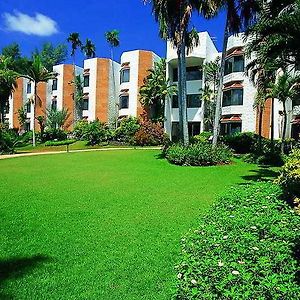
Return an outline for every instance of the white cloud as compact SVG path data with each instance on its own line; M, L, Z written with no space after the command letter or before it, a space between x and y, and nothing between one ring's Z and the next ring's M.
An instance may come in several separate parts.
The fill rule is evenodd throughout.
M34 17L20 12L16 11L12 14L8 13L4 13L3 16L5 25L5 29L11 31L21 32L28 35L46 36L50 36L58 32L58 26L56 22L52 19L40 13L36 13Z

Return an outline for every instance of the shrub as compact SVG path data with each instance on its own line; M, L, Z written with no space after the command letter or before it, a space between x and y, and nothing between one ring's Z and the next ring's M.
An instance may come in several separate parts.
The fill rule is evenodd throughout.
M136 132L139 130L140 126L137 118L131 117L127 117L129 118L124 118L120 123L120 125L115 131L113 135L114 139L120 142L127 143L133 143L133 139Z
M74 128L73 133L74 135L77 139L82 140L84 139L84 137L88 131L89 126L89 122L86 120L81 120L77 122Z
M108 140L111 136L111 134L108 127L105 123L103 123L98 120L95 121L91 122L90 122L83 136L83 139L88 141L88 144L93 146L99 144L103 142L107 142Z
M194 166L207 166L221 164L225 164L230 163L232 157L232 153L227 147L223 145L219 145L215 147L208 143L196 143L198 144L193 144L187 147L177 144L173 145L166 150L166 157L168 161L172 163L177 165Z
M42 140L45 141L52 141L56 140L58 141L62 141L67 139L67 133L64 131L60 129L47 129L43 135Z
M256 144L258 140L258 136L255 134L251 132L246 132L242 133L238 133L233 135L224 136L223 138L223 142L236 152L240 154L243 154L252 152L255 144Z
M71 140L55 141L47 141L45 144L45 146L57 146L70 145L76 142L76 140L74 139L69 139Z
M189 232L182 240L182 249L180 263L176 266L177 278L177 288L173 299L237 299L241 300L256 299L298 299L300 294L300 285L296 282L297 278L298 264L295 253L300 236L299 216L294 212L279 198L281 191L279 187L271 183L256 183L251 185L231 188L212 208L201 220L198 229Z
M213 135L213 133L208 131L204 131L198 135L192 137L191 139L191 143L206 142L210 141L209 140Z
M282 186L287 193L293 196L298 197L300 198L300 149L296 149L292 151L292 152L286 159L284 166L281 169L281 173L278 179L278 183Z
M9 154L14 153L15 148L20 142L20 138L15 130L11 129L8 128L8 126L0 123L0 154L9 153Z
M151 121L152 120L145 119L147 120L143 120L140 124L140 127L134 136L134 145L145 146L147 145L152 146L160 145L164 144L165 139L167 138L164 132L164 129L161 123L157 122L156 123Z

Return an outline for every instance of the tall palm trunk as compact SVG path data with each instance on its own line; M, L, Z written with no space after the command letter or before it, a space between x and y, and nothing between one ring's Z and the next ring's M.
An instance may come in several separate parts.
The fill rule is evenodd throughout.
M213 140L212 142L214 146L216 146L218 141L218 138L220 130L220 119L222 106L223 92L223 85L225 70L225 62L226 57L228 40L229 36L228 23L229 22L228 13L227 13L225 26L222 53L220 72L219 84L217 94L215 113L214 127L213 130Z
M262 131L263 121L263 117L264 107L260 106L259 109L259 125L258 123L259 128L258 145L260 154L262 151Z
M179 46L177 51L178 57L178 82L179 114L179 122L180 136L182 143L183 141L184 146L188 146L189 144L188 122L187 113L187 96L186 73L186 43L185 34L182 41L182 42Z
M286 101L282 101L283 103L283 126L282 137L282 141L281 148L282 152L284 152L285 144L286 135L287 127L287 114L286 105Z
M36 141L35 128L35 114L37 98L37 84L38 83L34 82L34 91L33 108L32 116L33 118L33 128L32 133L33 131L33 140L32 138L33 143L33 147L37 146L36 145Z
M273 96L271 99L271 153L274 153L274 108L275 100Z

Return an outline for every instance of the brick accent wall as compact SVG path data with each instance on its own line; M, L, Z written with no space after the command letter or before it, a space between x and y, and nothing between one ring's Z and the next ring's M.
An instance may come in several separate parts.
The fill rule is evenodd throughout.
M138 95L139 95L139 91L141 87L144 83L144 79L148 76L149 72L149 69L152 69L153 65L153 56L152 52L146 51L139 51L139 58L138 77ZM138 117L142 115L145 111L139 100L139 96L138 96L137 109L137 115Z
M110 70L111 66L110 65L110 61L107 59L97 59L97 70L96 97L96 119L98 119L102 122L108 123L108 120L109 97L109 90Z
M70 115L65 124L65 130L71 130L73 129L74 121L74 104L73 99L74 87L72 83L73 79L73 65L64 65L63 76L63 92L62 107L68 110L68 111Z
M271 99L267 99L264 110L263 114L262 127L262 136L266 138L270 138L270 134L271 116ZM259 131L259 113L257 109L256 118L256 132L258 135Z
M21 78L20 77L17 81L17 88L14 92L13 97L13 127L16 128L20 128L20 125L18 119L18 111L23 105L23 79Z

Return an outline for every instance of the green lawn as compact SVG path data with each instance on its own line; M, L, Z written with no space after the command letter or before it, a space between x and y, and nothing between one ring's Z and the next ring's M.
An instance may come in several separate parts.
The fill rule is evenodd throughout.
M170 299L175 276L174 268L180 249L180 238L190 228L197 224L197 217L209 207L216 195L230 185L253 179L261 175L272 176L267 170L259 171L257 167L241 162L227 166L198 168L173 166L158 157L159 151L148 150L78 153L10 159L0 161L1 178L0 183L1 194L0 207L0 299L112 299L117 300Z

